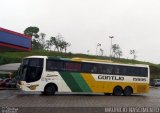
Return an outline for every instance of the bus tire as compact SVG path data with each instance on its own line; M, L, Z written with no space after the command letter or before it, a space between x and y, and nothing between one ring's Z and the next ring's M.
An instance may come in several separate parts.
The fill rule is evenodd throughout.
M45 86L44 93L46 95L54 95L56 91L56 87L52 84L49 84Z
M123 92L124 95L127 96L131 96L132 92L133 94L133 89L131 87L127 86L127 88L126 86Z
M113 95L116 96L121 96L121 95L123 92L121 87L120 86L116 86L113 91Z

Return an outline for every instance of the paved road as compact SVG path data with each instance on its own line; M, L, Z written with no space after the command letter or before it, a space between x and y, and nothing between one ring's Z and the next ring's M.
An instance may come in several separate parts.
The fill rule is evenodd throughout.
M41 109L41 110L37 112L43 112L44 109L51 111L54 109L59 109L55 111L63 112L67 112L67 109L69 109L68 113L72 112L70 111L71 109L74 111L73 109L80 111L79 108L82 111L86 109L89 111L87 112L98 112L96 113L100 112L95 110L105 110L104 109L104 107L154 107L160 107L160 88L151 88L149 94L138 95L128 96L130 97L122 96L106 96L102 94L75 94L59 93L54 96L48 96L42 95L38 93L30 93L22 92L18 90L0 90L0 106L3 107L7 106L8 107L12 107L19 108L24 112L22 109L26 109L33 108L34 110L37 109ZM100 109L100 108L102 108L103 106L103 109ZM99 107L99 109L97 109L98 107Z

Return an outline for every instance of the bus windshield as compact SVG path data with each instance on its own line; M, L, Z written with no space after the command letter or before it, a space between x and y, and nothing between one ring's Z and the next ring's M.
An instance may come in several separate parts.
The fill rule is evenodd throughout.
M25 81L29 83L29 82L33 82L39 80L41 77L43 69L43 59L41 58L27 58L23 59L23 60L19 69L19 79Z

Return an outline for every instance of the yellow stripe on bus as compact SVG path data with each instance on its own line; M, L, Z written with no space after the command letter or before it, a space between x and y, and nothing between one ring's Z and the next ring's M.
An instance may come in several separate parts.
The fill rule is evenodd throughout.
M87 73L81 73L81 74L83 78L86 82L92 91L93 92L102 92L104 88L103 87L103 83L105 82L99 82L95 81L92 75Z
M149 91L149 84L147 83L140 83L124 82L113 82L101 81L97 81L93 78L92 74L85 73L81 73L81 74L83 78L86 82L92 91L93 92L101 92L108 93L112 93L115 86L121 86L124 91L124 89L127 85L128 86L132 87L134 92L132 93L148 93Z

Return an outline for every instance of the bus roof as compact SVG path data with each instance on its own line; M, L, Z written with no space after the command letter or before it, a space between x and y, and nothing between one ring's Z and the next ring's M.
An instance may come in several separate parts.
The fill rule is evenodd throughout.
M130 64L132 63L128 64L120 63L114 62L110 60L107 60L95 59L81 58L79 58L75 57L77 58L72 58L73 61L77 61L86 62L99 63L109 64L122 65L127 66L125 65L130 66L146 67L150 67L148 65L144 64Z
M42 58L51 59L58 60L71 61L84 62L95 63L110 64L118 65L131 66L143 67L147 67L148 69L149 66L145 64L130 64L132 63L129 64L125 63L127 64L114 62L110 60L93 59L85 58L74 57L76 58L63 58L59 56L55 57L56 56L29 56L24 58Z

